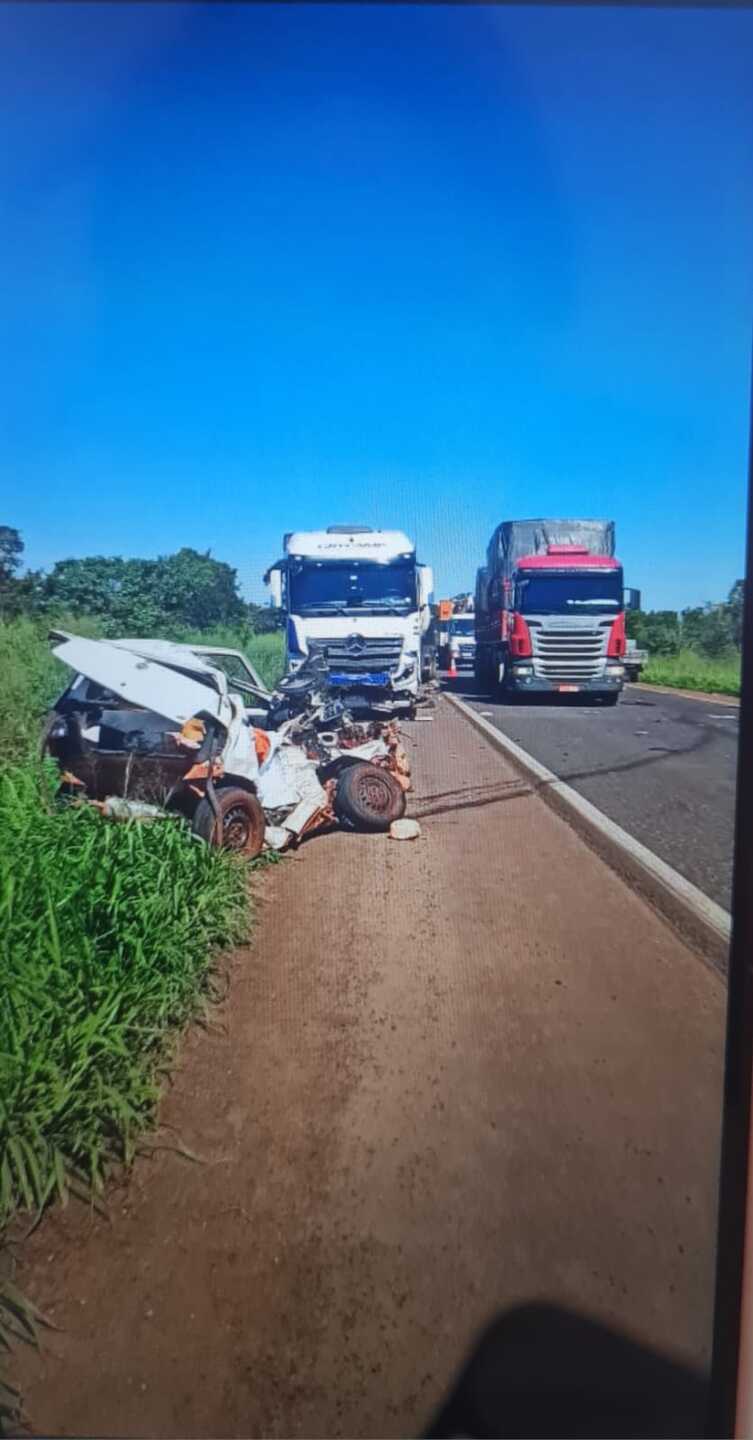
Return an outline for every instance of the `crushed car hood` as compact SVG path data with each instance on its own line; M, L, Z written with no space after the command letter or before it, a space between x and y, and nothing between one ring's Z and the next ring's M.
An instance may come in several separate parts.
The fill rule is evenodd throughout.
M166 663L167 656L161 661L125 648L122 644L71 636L52 648L53 654L73 670L130 704L156 712L181 726L194 715L206 713L227 725L232 713L227 698L218 691L215 671L198 662L193 673L206 675L205 683L173 668ZM186 658L182 655L184 669Z

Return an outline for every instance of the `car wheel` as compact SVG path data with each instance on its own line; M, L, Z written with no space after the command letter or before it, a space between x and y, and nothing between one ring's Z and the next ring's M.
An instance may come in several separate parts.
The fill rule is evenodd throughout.
M391 823L403 816L406 806L405 793L391 774L384 769L366 762L359 762L344 769L339 776L334 801L334 808L339 820L348 828L374 832L387 831Z
M220 814L217 819L208 798L203 798L197 806L192 823L193 832L208 843L232 851L250 859L259 855L263 847L266 824L263 809L255 796L238 787L226 787L215 791Z

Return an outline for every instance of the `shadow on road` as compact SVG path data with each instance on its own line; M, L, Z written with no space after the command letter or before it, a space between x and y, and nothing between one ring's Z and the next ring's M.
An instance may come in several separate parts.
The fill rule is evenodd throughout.
M706 1433L707 1381L703 1375L597 1321L557 1306L530 1304L505 1312L490 1325L469 1357L447 1399L426 1430L424 1440L451 1440L451 1436L483 1440L487 1437L549 1437L635 1437L697 1437Z

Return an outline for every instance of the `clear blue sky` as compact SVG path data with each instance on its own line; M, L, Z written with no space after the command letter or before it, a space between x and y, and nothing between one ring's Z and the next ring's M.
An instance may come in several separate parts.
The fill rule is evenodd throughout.
M493 525L504 517L566 513L614 516L628 583L642 587L646 605L675 607L723 597L742 568L753 281L753 13L651 9L44 4L0 6L0 269L3 281L0 407L1 522L20 527L34 568L72 554L161 554L188 543L235 564L248 598L264 598L260 572L278 556L282 531L348 520L407 528L436 570L438 594L470 586Z

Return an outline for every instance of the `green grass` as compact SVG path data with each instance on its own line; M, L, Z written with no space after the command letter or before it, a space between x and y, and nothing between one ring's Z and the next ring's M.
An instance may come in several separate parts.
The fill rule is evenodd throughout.
M641 679L649 683L710 693L740 695L740 656L732 656L727 658L711 659L691 650L683 650L677 656L652 657L642 672Z
M97 1195L113 1165L131 1162L140 1137L155 1123L160 1084L181 1028L201 1014L213 994L216 953L246 937L251 919L246 862L195 841L182 821L113 824L86 806L61 806L54 798L58 778L53 763L38 760L40 724L49 706L71 677L69 670L52 657L47 639L48 622L0 621L0 1131L0 1236L15 1214L37 1215L54 1199L66 1203L69 1193ZM282 636L216 633L193 638L243 649L271 684L282 669ZM34 1337L30 1307L0 1279L0 1357L15 1340ZM19 1398L0 1379L0 1422L19 1419ZM62 626L78 633L102 634L97 622L75 619Z
M256 635L248 626L216 626L203 631L187 629L176 631L174 638L188 643L192 642L208 645L215 644L219 646L239 650L247 656L266 685L272 688L282 676L284 667L284 633L279 631Z
M182 822L116 824L85 807L62 807L55 802L56 770L38 759L40 722L71 673L51 655L46 622L21 619L0 624L0 989L0 1227L19 1208L41 1207L53 1194L63 1195L70 1174L97 1188L112 1159L129 1160L137 1133L153 1121L158 1075L169 1036L201 1008L210 981L213 952L236 941L248 925L247 865L195 842ZM218 630L189 638L243 649L272 684L282 669L282 636ZM102 633L98 622L80 619L55 622L84 635Z
M71 1179L98 1190L112 1161L130 1161L138 1133L152 1123L168 1036L199 1011L210 980L212 950L240 940L247 924L246 870L242 863L193 840L181 822L109 824L88 807L58 807L53 800L56 779L52 765L39 770L28 763L0 776L0 1224L18 1211L40 1209L54 1193L65 1200Z
M9 622L0 622L0 767L31 756L38 746L41 721L51 702L69 681L70 671L53 657L47 638L50 622L22 618ZM102 632L97 621L74 619L55 621L64 628L95 637Z

